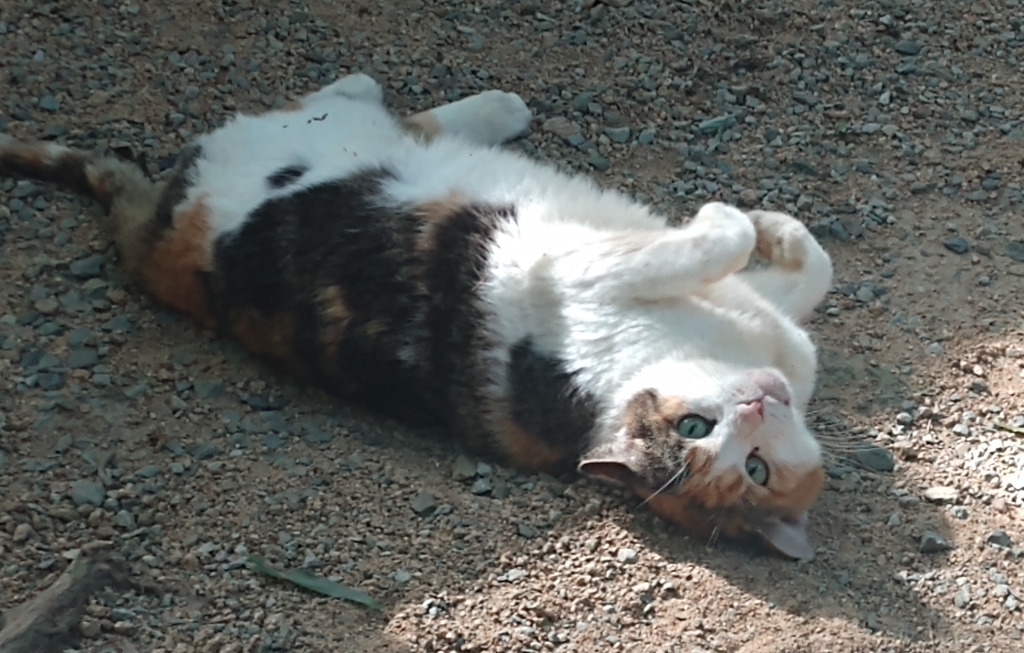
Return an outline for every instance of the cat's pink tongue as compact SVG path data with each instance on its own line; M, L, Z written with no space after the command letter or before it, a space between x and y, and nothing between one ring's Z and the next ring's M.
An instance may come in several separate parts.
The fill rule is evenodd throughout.
M775 516L765 518L757 524L758 532L766 541L783 554L796 559L809 560L814 559L815 551L809 540L806 528L808 520L806 511L797 519L793 521L785 520Z

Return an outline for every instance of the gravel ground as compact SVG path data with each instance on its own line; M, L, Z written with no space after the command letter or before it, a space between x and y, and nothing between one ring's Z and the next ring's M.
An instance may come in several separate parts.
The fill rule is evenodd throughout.
M822 379L814 419L830 450L828 487L812 518L819 557L801 565L721 543L694 542L613 493L585 481L525 475L463 456L450 445L286 384L237 349L152 306L126 286L82 201L30 183L0 182L0 611L48 587L80 547L104 540L127 557L146 592L99 596L82 622L83 651L225 652L250 651L1022 651L1024 584L1024 261L1022 123L1024 12L1020 2L754 0L747 2L604 0L599 2L294 0L273 7L248 0L143 3L0 0L0 130L138 155L159 175L190 136L220 123L233 111L275 107L348 71L363 70L385 83L389 101L405 112L494 87L519 92L536 113L532 134L514 146L621 188L682 217L710 198L793 211L809 223L835 258L838 281L812 326L822 348ZM244 564L249 552L367 589L386 606L382 613L314 596L258 576Z

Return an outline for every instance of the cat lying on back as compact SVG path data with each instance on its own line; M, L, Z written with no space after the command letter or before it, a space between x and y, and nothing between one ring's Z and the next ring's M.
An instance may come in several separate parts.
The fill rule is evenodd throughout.
M526 130L531 112L516 94L491 91L400 120L384 109L380 85L359 73L342 79L279 112L239 117L186 149L167 182L154 183L129 163L46 143L28 143L0 134L0 174L48 180L94 198L104 206L124 267L152 296L209 327L232 334L258 355L312 383L379 408L437 418L471 447L490 450L520 469L560 471L567 467L630 487L659 514L700 536L756 534L787 556L810 558L814 552L806 533L807 513L824 481L819 444L804 422L815 377L816 347L797 323L821 301L831 282L831 260L800 221L780 213L741 210L719 203L708 203L682 228L671 228L647 206L495 146ZM744 269L755 250L771 263L766 268Z

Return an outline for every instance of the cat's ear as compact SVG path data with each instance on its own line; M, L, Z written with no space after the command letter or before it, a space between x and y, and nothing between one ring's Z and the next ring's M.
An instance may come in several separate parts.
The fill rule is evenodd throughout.
M638 476L641 470L641 453L637 444L630 441L623 441L618 439L614 442L600 445L584 453L580 458L577 469L580 473L604 479L620 485L631 486L638 480Z
M808 517L806 511L797 518L792 520L782 518L778 516L769 516L755 521L755 527L759 535L769 544L783 554L800 560L812 560L816 553L810 541L807 532Z

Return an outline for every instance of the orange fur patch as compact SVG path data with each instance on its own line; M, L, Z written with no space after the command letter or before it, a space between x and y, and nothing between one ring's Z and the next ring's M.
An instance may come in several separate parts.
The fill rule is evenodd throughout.
M296 326L294 316L286 313L275 314L268 316L251 307L234 311L230 320L232 332L245 347L258 355L277 361L287 361L292 357L293 345Z
M285 112L293 112L301 110L305 106L301 100L294 100L281 107L280 111Z
M213 270L209 213L203 197L188 205L181 205L175 210L172 225L152 247L147 260L140 265L139 273L145 285L157 300L187 314L205 326L211 328L215 327L216 321L208 306L206 290L199 274Z
M427 251L433 248L433 234L438 227L464 207L468 199L466 195L458 190L453 189L441 197L420 204L417 208L417 214L424 219L417 240L417 248L421 251Z
M575 452L570 448L563 448L553 447L532 433L521 427L510 418L500 425L497 435L498 446L509 462L519 469L530 471L551 471L566 461Z
M413 135L427 142L439 135L443 130L442 123L429 111L424 111L405 118L403 121L403 125L406 130Z
M772 478L768 492L757 498L756 505L784 510L793 514L798 514L809 509L817 499L825 482L825 469L820 465L799 468L781 465L775 465L772 469Z
M685 531L700 536L709 536L717 530L730 537L736 537L746 533L745 522L742 518L730 516L724 520L713 512L702 509L681 495L664 492L653 496L652 491L639 487L635 488L639 495L647 501L647 505L657 514L667 521L681 526Z
M325 357L330 361L336 358L339 343L345 335L349 314L341 286L333 285L320 289L316 294L315 299L318 313L321 323L321 327L318 335L320 343L324 348Z

